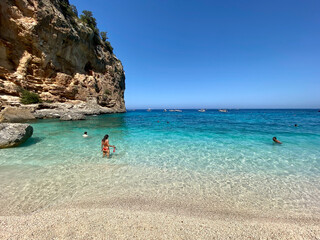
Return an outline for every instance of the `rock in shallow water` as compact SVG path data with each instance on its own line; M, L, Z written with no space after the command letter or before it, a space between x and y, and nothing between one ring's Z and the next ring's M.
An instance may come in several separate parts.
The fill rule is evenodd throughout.
M17 146L21 144L31 137L33 133L33 128L32 126L28 124L8 123L1 123L0 126L0 148L4 148L13 147Z
M61 120L65 121L78 120L85 120L86 116L85 118L85 115L77 113L75 113L69 112L71 113L67 113L61 116L60 119Z

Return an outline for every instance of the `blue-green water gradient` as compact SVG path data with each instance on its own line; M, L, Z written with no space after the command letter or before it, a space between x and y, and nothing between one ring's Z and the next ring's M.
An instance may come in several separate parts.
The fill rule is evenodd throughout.
M319 199L320 185L317 181L320 176L320 113L316 110L230 110L226 113L222 113L216 110L208 110L203 113L193 110L183 110L183 112L171 112L138 110L120 114L90 116L84 121L77 121L41 120L31 123L34 129L34 134L28 141L19 147L0 150L0 177L2 185L7 184L6 180L10 174L11 181L15 181L14 175L21 179L26 175L32 174L33 169L62 169L74 166L97 166L106 163L114 165L137 167L141 169L148 168L175 170L181 174L185 171L191 171L207 175L217 176L223 174L224 176L247 175L282 177L289 177L298 183L302 180L317 190L313 199ZM110 159L102 158L101 145L101 140L106 133L110 135L110 144L117 146L116 152L111 154ZM275 135L283 144L276 144L271 140ZM83 138L82 133L88 131L89 138ZM15 193L19 196L19 190Z

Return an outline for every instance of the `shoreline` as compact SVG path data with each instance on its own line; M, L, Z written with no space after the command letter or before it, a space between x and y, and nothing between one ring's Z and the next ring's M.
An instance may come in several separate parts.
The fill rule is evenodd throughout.
M155 173L155 168L142 169L137 167L110 165L105 164L94 166L89 164L87 169L84 164L69 170L65 176L82 176L75 179L52 179L56 186L67 182L71 185L54 194L56 196L77 187L76 183L82 187L68 198L62 198L41 207L22 212L2 212L0 219L0 239L72 239L76 238L85 239L95 238L102 239L244 239L262 239L315 239L320 237L320 219L316 209L307 209L298 211L270 205L269 200L254 199L260 204L265 202L266 206L252 206L252 202L241 202L236 205L237 199L233 199L226 193L222 191L217 195L223 199L209 193L201 195L194 185L191 192L185 193L178 181L184 178L183 182L188 185L188 174L178 175L176 171L159 170ZM33 194L24 196L30 199L35 194L42 194L47 192L31 188L25 190L29 193L33 189ZM57 171L53 170L44 180L56 176ZM168 179L166 183L158 185L160 179ZM30 179L25 179L22 181L32 181L34 175L30 175ZM85 180L88 175L94 177L89 181ZM210 183L212 190L217 190L214 184ZM215 177L223 180L223 175ZM25 209L28 209L28 205L24 205ZM262 179L256 179L259 183ZM42 186L40 179L38 183Z
M101 106L97 103L96 99L92 99L89 101L85 101L75 100L62 103L50 103L24 104L17 102L5 105L0 110L0 123L5 122L9 122L13 123L18 122L29 122L34 120L43 119L58 119L66 121L75 120L85 120L86 116L95 115L111 114L120 113L125 113L127 110L116 106L114 107L105 107Z

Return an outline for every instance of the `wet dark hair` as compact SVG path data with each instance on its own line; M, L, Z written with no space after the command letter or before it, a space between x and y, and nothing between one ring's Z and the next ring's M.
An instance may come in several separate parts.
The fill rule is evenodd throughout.
M87 132L84 132L84 134L87 134Z
M110 135L105 135L103 139L101 140L103 141L107 140L109 136Z
M273 137L273 140L278 139L275 137Z

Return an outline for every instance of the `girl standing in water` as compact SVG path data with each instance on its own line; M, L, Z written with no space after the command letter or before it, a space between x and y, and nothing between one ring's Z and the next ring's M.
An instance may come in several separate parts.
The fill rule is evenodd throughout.
M103 139L102 138L101 146L103 154L103 158L107 153L107 157L111 156L110 155L110 151L109 147L113 147L114 148L114 152L116 147L113 145L109 145L108 135L105 135Z

